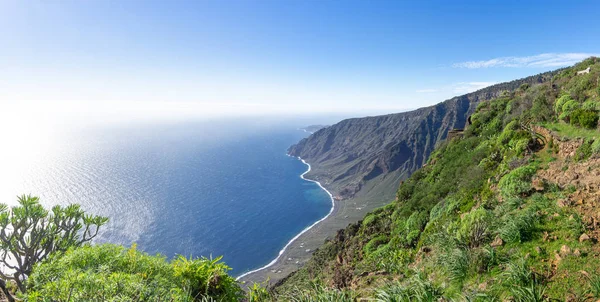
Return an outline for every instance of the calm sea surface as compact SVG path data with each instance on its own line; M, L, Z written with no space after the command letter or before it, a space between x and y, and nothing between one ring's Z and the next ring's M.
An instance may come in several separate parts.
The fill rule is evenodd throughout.
M0 195L5 203L14 203L15 195L27 193L40 196L44 205L79 203L89 212L110 217L110 222L97 241L126 244L137 243L139 249L152 253L160 253L170 257L179 254L190 256L223 256L227 264L233 268L232 274L236 275L269 263L287 242L306 227L327 214L331 205L328 195L314 183L302 180L300 176L308 167L297 159L286 156L286 149L307 134L291 126L268 126L252 122L237 123L223 122L188 123L110 127L89 127L54 136L32 150L20 152L11 152L3 156L4 163L13 169L3 170L0 175L9 184L0 189Z

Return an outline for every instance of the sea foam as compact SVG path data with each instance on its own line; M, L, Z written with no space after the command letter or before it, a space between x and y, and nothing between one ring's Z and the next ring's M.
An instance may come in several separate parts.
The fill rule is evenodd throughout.
M289 246L302 235L318 224L326 219L333 213L335 206L335 201L332 194L326 189L322 185L319 181L308 179L304 176L311 171L311 165L306 162L305 160L300 157L296 157L309 168L305 172L300 175L300 178L307 181L316 183L319 187L327 193L330 198L332 205L329 212L325 216L304 229L290 240L279 252L277 257L266 265L262 267L249 271L240 275L236 279L237 282L242 278L253 273L259 272L272 266L278 261Z

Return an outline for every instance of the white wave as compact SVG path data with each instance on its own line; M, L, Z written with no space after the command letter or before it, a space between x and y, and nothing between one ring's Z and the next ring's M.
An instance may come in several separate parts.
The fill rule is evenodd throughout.
M329 195L332 205L332 206L328 214L303 230L290 240L279 252L278 256L273 260L266 265L257 269L252 270L242 274L235 279L238 281L242 278L248 275L268 268L275 264L278 261L289 246L302 235L308 231L316 225L328 218L332 214L335 207L335 202L332 194L326 189L318 181L305 178L304 176L311 171L311 166L305 161L300 157L296 157L303 163L309 167L306 171L299 176L304 180L316 183L317 185ZM289 154L286 155L290 156Z

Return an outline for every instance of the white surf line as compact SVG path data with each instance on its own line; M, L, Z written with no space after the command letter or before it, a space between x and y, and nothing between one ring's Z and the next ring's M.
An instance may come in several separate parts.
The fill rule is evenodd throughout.
M314 132L306 130L307 129L299 129L297 130L301 130L305 132L305 133L314 134ZM302 160L301 158L300 160Z
M304 176L311 171L311 166L305 161L300 157L296 157L303 163L308 166L307 171L300 175L300 178L307 181L314 182L329 195L332 205L332 206L328 214L303 230L289 241L283 248L279 253L277 257L266 265L257 269L252 270L242 274L235 279L238 281L242 278L248 275L268 268L275 264L278 261L289 246L302 235L308 231L316 225L321 222L328 218L333 212L335 206L335 202L333 197L331 193L321 185L318 181L305 178Z

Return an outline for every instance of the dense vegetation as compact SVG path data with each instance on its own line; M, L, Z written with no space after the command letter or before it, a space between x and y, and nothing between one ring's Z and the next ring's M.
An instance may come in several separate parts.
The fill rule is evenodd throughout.
M89 241L97 235L100 227L107 222L107 218L85 214L77 204L64 207L57 206L48 211L41 206L37 197L23 196L18 198L18 205L11 208L0 204L0 260L4 267L0 284L6 299L14 301L14 295L29 301L238 301L244 299L246 295L234 278L228 275L229 267L217 259L198 258L190 259L180 256L170 261L159 255L152 256L136 250L135 244L129 248L110 244L90 245ZM265 290L256 284L248 291L252 301L264 294Z
M480 101L498 97L506 90L512 91L524 87L528 87L549 81L562 70L556 70L504 83L499 83L471 93L455 97L435 105L414 110L386 115L347 119L319 131L290 147L288 151L290 155L300 157L310 163L314 163L311 170L306 176L327 183L327 188L335 196L365 204L361 217L367 213L366 209L384 205L394 199L399 181L405 179L421 167L450 130L464 128L469 116Z
M181 256L169 262L163 256L151 256L136 250L135 244L129 249L115 245L106 244L94 246L87 246L67 251L64 255L59 255L35 268L34 274L28 280L28 300L33 301L188 301L208 300L213 299L219 301L239 301L243 296L243 292L232 277L227 274L229 267L219 262L220 258L212 259L200 258L191 260Z
M129 248L113 245L91 245L87 242L96 235L106 218L86 215L78 206L45 210L33 196L21 197L17 207L0 206L0 246L5 264L13 265L18 274L3 276L5 291L12 286L21 298L30 301L354 301L362 297L379 301L594 301L600 299L600 270L597 221L599 177L583 180L586 175L600 169L600 138L598 127L600 104L600 62L592 58L554 75L552 81L535 84L525 84L490 100L480 102L471 118L472 123L461 136L440 144L425 165L399 186L394 202L367 215L361 222L349 225L316 251L307 265L269 290L258 284L251 285L246 293L228 273L229 268L219 259L177 257L172 260L139 252L134 245ZM22 262L6 261L10 258L27 259L27 267ZM590 74L575 74L589 66ZM574 169L583 169L584 173L570 174Z
M94 238L98 233L100 227L109 220L105 217L86 215L77 204L65 207L57 206L53 207L51 212L43 208L39 203L37 197L27 196L19 196L18 205L11 208L4 204L0 204L0 262L5 269L0 274L0 287L9 300L14 300L8 291L6 281L13 282L21 293L26 292L26 282L36 264L54 254L63 252L70 248L78 247Z
M463 136L441 144L431 156L427 164L400 185L394 202L367 215L361 222L351 225L321 247L306 266L276 286L274 291L280 301L299 292L312 293L313 298L301 301L353 301L358 297L372 298L378 301L547 301L554 299L573 301L596 301L600 296L600 266L592 214L582 210L583 205L594 206L595 199L575 201L571 207L570 200L588 191L595 194L598 190L577 186L577 180L568 185L561 184L552 177L543 178L538 175L560 163L565 174L575 162L585 168L587 173L600 168L594 160L600 156L600 136L598 130L598 111L600 107L600 65L594 57L556 75L550 82L534 85L525 85L491 100L480 102ZM562 150L572 145L578 146L572 155L565 155ZM589 67L590 74L577 75L576 71ZM538 133L533 129L547 129L551 137Z

